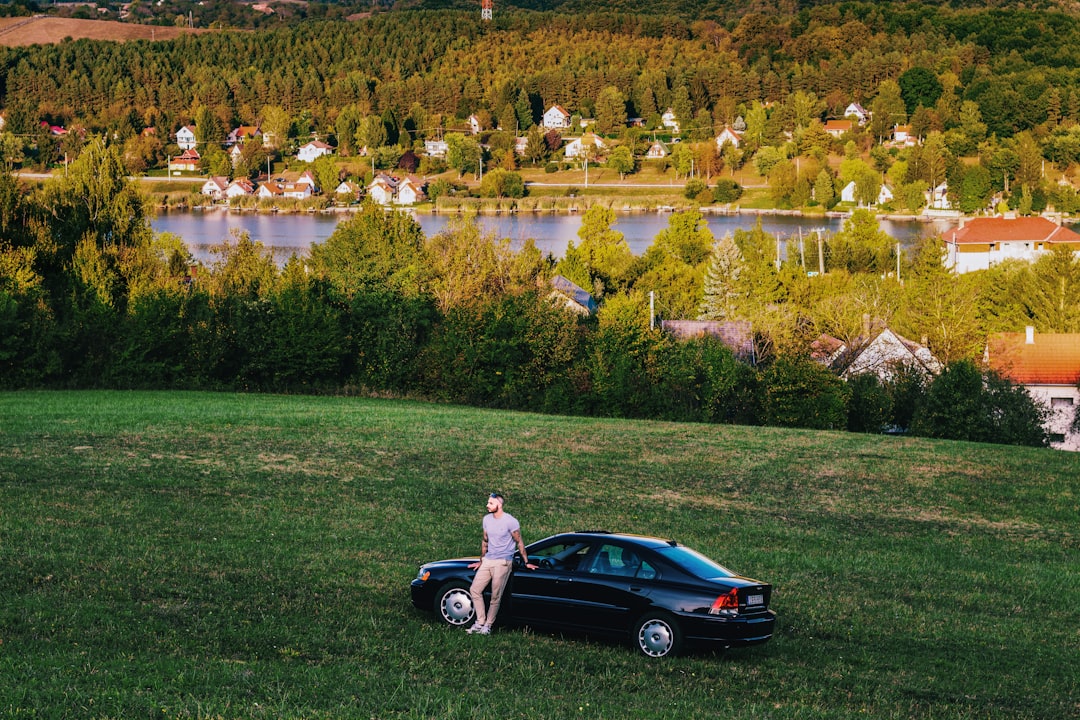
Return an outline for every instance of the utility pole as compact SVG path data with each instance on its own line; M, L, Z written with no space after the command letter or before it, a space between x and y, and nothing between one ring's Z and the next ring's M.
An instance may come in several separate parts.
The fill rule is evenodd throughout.
M649 305L650 327L650 331L654 330L655 324L654 319L655 315L654 296L654 291L649 291Z

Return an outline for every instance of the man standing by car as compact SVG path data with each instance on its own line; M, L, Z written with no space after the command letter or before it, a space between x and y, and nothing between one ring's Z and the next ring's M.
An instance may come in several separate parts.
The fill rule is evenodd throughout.
M534 569L538 566L529 564L525 547L520 532L520 525L514 517L504 511L504 497L499 493L490 493L487 503L488 514L483 518L482 526L483 530L480 562L469 565L470 569L477 569L470 592L477 619L467 633L489 634L496 618L505 586L511 570L515 547L520 551L522 559L528 569ZM491 586L490 608L485 609L483 593L489 582Z

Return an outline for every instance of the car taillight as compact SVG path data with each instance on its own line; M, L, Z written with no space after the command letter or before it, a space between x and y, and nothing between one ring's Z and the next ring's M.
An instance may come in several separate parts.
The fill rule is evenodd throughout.
M733 588L728 592L717 597L712 606L709 612L710 615L735 615L738 611L738 602L737 589Z

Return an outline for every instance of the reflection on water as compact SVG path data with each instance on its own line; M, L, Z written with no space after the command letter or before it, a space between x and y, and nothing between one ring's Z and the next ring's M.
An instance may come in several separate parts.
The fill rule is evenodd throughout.
M305 254L312 244L324 242L332 233L339 222L348 218L348 214L323 213L275 214L210 210L160 213L152 223L156 231L173 233L184 239L197 259L208 263L215 259L209 249L229 238L234 231L247 231L251 238L274 250L276 258L283 261L293 254ZM576 242L582 215L519 213L515 214L478 216L477 221L483 230L511 240L514 247L518 247L531 238L542 252L561 258L571 240ZM718 237L737 229L750 230L760 221L765 232L779 236L783 245L789 239L821 230L831 234L842 229L843 220L835 218L739 214L735 215L706 215L706 221L713 234ZM667 226L670 214L663 213L618 214L614 228L623 233L634 254L643 254L658 233ZM947 220L929 222L880 220L881 228L907 247L926 234L942 232L955 225L955 221ZM415 218L428 236L444 231L456 215L417 214Z

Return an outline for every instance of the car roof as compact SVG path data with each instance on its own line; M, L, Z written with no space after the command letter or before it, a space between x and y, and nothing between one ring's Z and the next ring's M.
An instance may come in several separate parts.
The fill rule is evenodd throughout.
M584 530L559 534L547 539L562 538L570 538L593 541L604 540L614 540L654 549L679 546L678 541L626 533L619 533L602 530Z

